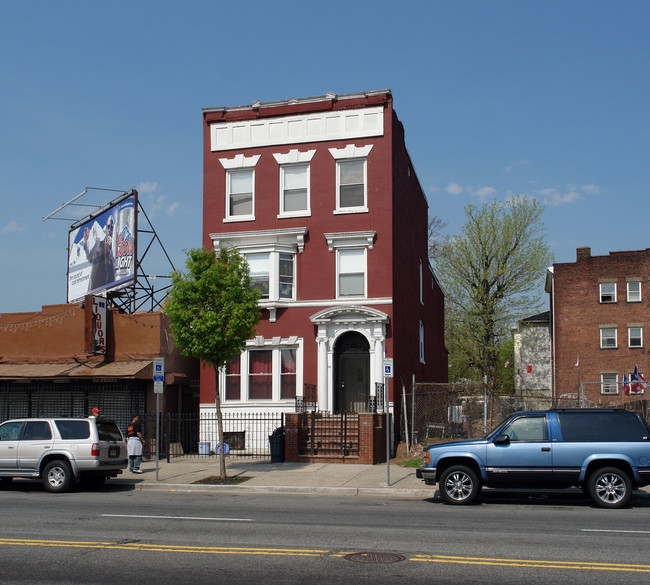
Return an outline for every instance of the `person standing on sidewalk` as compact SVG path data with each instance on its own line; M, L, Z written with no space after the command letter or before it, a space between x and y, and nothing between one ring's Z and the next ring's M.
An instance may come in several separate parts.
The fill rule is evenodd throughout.
M138 474L142 473L140 466L142 458L144 439L141 430L139 415L134 415L130 424L127 428L127 448L129 459L129 471Z

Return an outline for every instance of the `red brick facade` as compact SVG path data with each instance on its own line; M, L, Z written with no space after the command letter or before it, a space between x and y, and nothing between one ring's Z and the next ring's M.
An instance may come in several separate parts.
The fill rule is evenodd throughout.
M268 291L261 303L263 311L255 339L251 340L229 379L221 375L225 410L292 412L295 400L282 386L288 378L280 369L287 354L295 365L295 396L302 396L304 385L315 386L319 410L368 412L383 380L383 359L393 358L393 377L390 383L390 401L398 414L402 386L415 381L442 382L447 381L447 356L444 346L444 297L428 262L428 204L406 150L404 130L393 108L393 99L389 90L339 96L331 95L229 108L204 109L204 159L203 246L217 248L233 246L249 258L264 258ZM285 179L288 167L303 167L307 205L285 211ZM362 163L362 201L343 206L344 166L350 163ZM344 256L359 252L363 266L352 277L364 280L360 293L343 294ZM342 348L366 361L361 391L346 379L341 358ZM203 412L213 408L215 387L214 372L205 368L201 374L201 400ZM283 298L276 278L278 256L289 266L289 294ZM254 377L261 352L268 352L267 390L261 389L262 377ZM245 199L245 213L234 208ZM361 398L355 403L346 392ZM245 187L233 183L241 178Z
M643 395L626 395L622 383L624 374L629 379L636 366L646 379L650 369L650 354L647 336L650 332L650 249L634 251L612 252L605 256L592 256L590 248L577 248L576 262L555 264L549 274L547 290L551 295L553 349L554 353L554 395L557 399L567 395L580 396L582 390L587 405L618 405L628 401L647 400L647 389Z

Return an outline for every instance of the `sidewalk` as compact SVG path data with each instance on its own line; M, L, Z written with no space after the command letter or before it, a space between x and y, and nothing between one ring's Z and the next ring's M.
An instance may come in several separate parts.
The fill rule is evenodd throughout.
M428 486L415 476L415 468L406 468L391 462L388 471L386 464L371 465L324 463L272 463L267 460L251 459L227 459L227 476L232 477L242 476L251 478L237 485L224 485L198 484L194 482L219 475L219 459L217 455L173 458L171 462L150 460L144 461L141 466L142 474L133 474L127 470L110 482L133 485L135 490L145 491L239 493L325 494L329 495L368 496L383 496L420 499L439 498L436 486ZM650 503L650 485L641 489L641 495ZM570 488L559 492L581 494L579 488Z
M243 459L227 459L227 475L231 477L242 476L251 478L237 485L214 485L193 483L219 474L219 457L211 456L173 458L169 464L166 460L159 461L157 467L155 460L142 461L142 474L134 474L126 470L112 482L133 484L136 490L180 491L251 492L266 492L304 494L375 495L417 498L433 498L437 490L415 477L415 468L407 468L391 463L388 471L386 464L371 465L324 463L272 463L267 460Z

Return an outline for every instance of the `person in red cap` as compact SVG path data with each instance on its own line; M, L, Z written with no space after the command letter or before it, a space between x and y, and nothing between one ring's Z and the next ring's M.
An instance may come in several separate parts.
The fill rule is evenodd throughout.
M98 408L96 407L92 409L92 417L97 418L99 417L100 412Z

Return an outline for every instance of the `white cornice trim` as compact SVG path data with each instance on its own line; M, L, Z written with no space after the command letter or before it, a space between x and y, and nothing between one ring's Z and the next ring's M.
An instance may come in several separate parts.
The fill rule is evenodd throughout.
M231 169L242 168L255 167L261 156L262 155L255 155L247 157L242 154L237 154L233 159L221 158L219 159L223 167L228 170Z
M349 144L342 148L339 149L333 148L328 149L334 159L339 160L349 158L360 158L367 157L373 146L372 144L361 147L359 147L353 144Z
M361 245L366 246L371 250L373 249L374 241L376 237L376 231L361 231L357 232L324 233L327 242L329 251L332 252L335 248L344 247L353 247Z
M210 235L215 250L222 248L231 246L237 248L250 247L274 244L281 244L295 246L301 254L304 250L305 238L308 233L308 228L304 227L283 229L234 232L212 233Z
M210 147L213 152L250 148L340 140L350 140L383 136L384 132L384 107L373 107L264 118L231 122L210 122Z
M288 153L284 154L277 153L273 153L273 156L278 164L282 165L287 164L306 163L311 161L316 151L314 148L314 150L304 151L302 152L296 149L291 149Z

